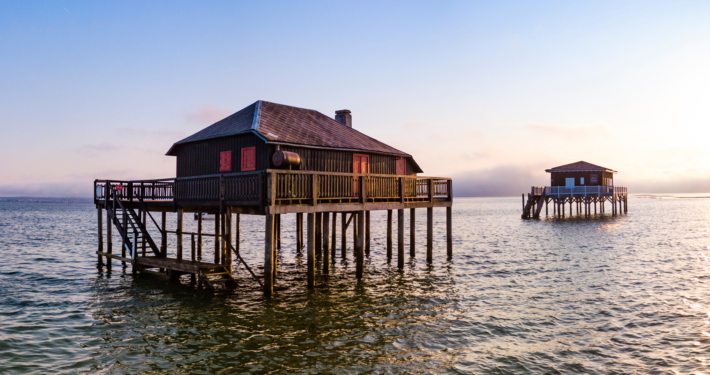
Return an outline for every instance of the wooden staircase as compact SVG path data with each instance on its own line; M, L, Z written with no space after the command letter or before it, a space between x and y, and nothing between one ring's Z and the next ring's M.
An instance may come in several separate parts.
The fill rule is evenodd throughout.
M111 187L109 191L111 203L107 205L108 217L117 229L126 247L126 250L131 254L131 259L135 260L138 250L139 244L145 243L158 258L162 254L150 235L144 223L141 222L140 218L133 207L127 207L117 196L115 188Z

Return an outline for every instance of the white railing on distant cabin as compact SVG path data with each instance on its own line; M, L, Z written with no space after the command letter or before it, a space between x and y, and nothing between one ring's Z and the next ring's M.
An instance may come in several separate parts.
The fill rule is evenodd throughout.
M552 187L548 186L546 187L532 187L531 192L535 195L541 195L544 189L547 196L559 196L564 195L569 196L573 195L578 196L594 196L611 195L615 194L620 195L627 195L627 187L623 186L576 186L572 187L560 186L554 186Z

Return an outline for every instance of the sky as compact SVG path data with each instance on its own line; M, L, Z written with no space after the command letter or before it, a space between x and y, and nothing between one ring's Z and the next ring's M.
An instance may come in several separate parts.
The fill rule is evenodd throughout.
M550 184L544 169L581 160L617 170L615 184L628 186L630 193L710 193L710 2L663 1L491 2L464 1L282 2L142 2L29 1L0 3L0 196L91 197L94 179L138 179L174 177L176 158L164 155L173 143L260 99L315 110L330 116L342 108L352 110L354 128L414 156L426 176L453 176L455 196L517 196L535 185Z

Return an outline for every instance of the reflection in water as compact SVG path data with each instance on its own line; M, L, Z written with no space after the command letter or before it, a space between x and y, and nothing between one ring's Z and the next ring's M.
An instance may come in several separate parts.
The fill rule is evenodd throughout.
M177 286L152 276L135 276L115 261L111 270L95 267L95 209L90 205L0 203L0 243L5 261L0 263L0 372L223 373L365 373L524 373L695 372L704 369L710 338L710 305L704 292L708 279L708 200L677 199L649 200L631 199L629 215L520 221L518 199L505 199L457 199L454 208L454 260L445 259L444 212L435 210L435 257L432 266L425 263L425 211L418 212L417 258L407 258L404 273L385 259L385 213L372 213L373 246L363 282L357 283L351 249L345 261L338 256L330 275L317 274L317 289L306 290L305 260L295 252L294 217L284 216L276 295L267 300L245 270L237 274L237 287L209 293L192 288L187 277ZM263 252L263 219L242 217L242 254L260 274ZM186 230L196 224L188 220Z

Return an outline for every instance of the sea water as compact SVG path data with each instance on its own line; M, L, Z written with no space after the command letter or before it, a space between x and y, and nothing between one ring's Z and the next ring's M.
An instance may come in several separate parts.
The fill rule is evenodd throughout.
M317 263L316 289L306 289L306 258L295 249L295 215L284 215L275 294L267 299L243 267L236 268L237 287L210 292L197 290L186 275L177 285L158 277L134 274L115 259L110 270L97 266L97 211L93 204L0 202L0 373L100 373L241 374L284 373L307 374L334 373L495 373L499 374L560 373L709 373L710 347L710 199L669 198L647 199L631 196L628 215L549 218L520 220L521 204L518 198L456 198L453 207L453 259L446 259L445 209L434 209L434 257L432 265L426 263L426 211L416 210L416 257L409 257L409 210L405 216L405 268L397 269L395 233L394 260L386 259L386 212L372 212L372 245L362 282L356 281L351 231L348 235L347 259L341 258L340 233L337 238L337 256L328 275L323 275L321 259ZM263 273L264 217L241 215L241 254L259 276ZM211 258L214 245L204 238L204 258ZM196 223L187 215L185 231L195 231ZM120 251L120 241L114 229L114 254ZM207 220L204 231L213 233L214 222ZM175 229L175 217L169 214L169 228ZM170 236L170 247L174 250L176 239Z

